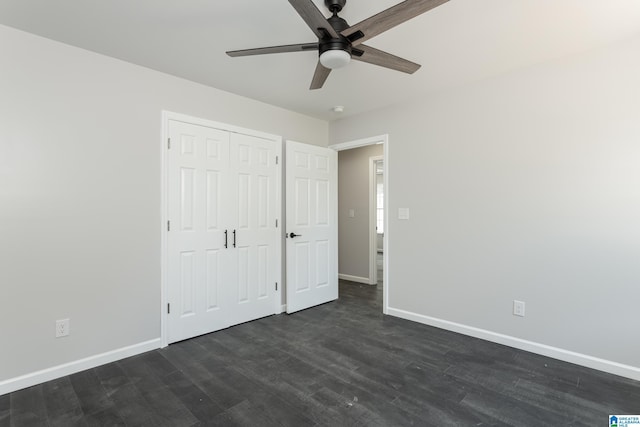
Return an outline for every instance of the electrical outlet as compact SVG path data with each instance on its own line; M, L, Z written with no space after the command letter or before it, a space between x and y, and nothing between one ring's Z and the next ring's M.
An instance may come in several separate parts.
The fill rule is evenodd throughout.
M516 300L514 300L513 303L513 315L523 317L525 316L525 302Z
M70 333L70 319L64 319L60 320L56 320L56 329L55 334L56 338L64 337L69 335Z

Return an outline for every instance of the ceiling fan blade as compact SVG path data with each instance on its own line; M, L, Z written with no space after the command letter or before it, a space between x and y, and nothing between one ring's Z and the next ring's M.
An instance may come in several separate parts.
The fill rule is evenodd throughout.
M380 66L410 74L412 74L418 70L421 66L421 65L371 47L363 44L362 44L355 48L351 59ZM359 51L363 51L362 55L358 56Z
M357 46L367 40L417 16L443 4L450 0L406 0L371 17L360 22L341 32L342 35L346 37L351 41L353 46Z
M327 34L331 36L331 38L340 38L335 30L329 23L327 19L311 0L289 0L290 4L295 8L298 13L316 35L319 39L324 38Z
M310 88L312 90L319 89L323 86L331 71L332 70L325 67L318 61L318 63L311 83Z
M306 51L318 50L318 43L304 43L302 44L287 45L266 47L231 51L226 52L228 56L235 57L279 53Z

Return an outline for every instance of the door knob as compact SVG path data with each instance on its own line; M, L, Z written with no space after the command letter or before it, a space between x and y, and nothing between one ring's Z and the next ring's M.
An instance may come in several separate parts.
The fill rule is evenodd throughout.
M292 231L289 235L290 238L294 238L299 236L303 236L302 235L293 233Z

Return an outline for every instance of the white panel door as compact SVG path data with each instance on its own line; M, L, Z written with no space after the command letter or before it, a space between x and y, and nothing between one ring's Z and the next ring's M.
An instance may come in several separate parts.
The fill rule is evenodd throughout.
M286 230L287 313L291 313L337 299L338 295L337 248L337 152L330 149L287 141L286 148Z
M276 280L278 256L276 243L280 236L276 227L278 205L277 186L276 148L273 141L242 134L234 133L231 137L230 151L232 170L229 188L235 196L235 203L229 207L233 226L230 237L232 259L229 266L235 270L236 280L230 302L233 325L273 314L276 306Z
M231 278L226 268L228 253L224 245L228 210L224 205L230 194L224 183L229 174L229 133L211 128L170 120L169 132L172 145L168 157L168 213L170 220L167 242L168 252L168 299L170 306L168 317L168 343L178 341L227 327L231 307L224 303L227 299L225 285Z
M167 316L167 343L176 342L276 313L280 304L276 285L279 263L279 234L276 225L277 214L280 208L276 158L280 145L274 141L169 119L168 127L171 144L167 158L167 199L170 228L167 232L167 301L171 310Z

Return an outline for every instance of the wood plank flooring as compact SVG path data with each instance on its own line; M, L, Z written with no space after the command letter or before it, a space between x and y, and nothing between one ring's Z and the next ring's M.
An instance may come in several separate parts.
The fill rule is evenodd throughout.
M377 426L607 426L609 414L640 414L640 383L611 375L381 314L381 287L340 282L340 300L291 315L274 316L197 338L0 397L0 427L41 426Z

